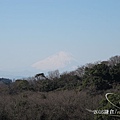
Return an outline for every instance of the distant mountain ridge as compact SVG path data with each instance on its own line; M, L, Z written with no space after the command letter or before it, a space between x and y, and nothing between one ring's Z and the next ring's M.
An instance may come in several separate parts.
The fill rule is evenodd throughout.
M0 83L8 84L12 83L12 80L7 78L0 78Z

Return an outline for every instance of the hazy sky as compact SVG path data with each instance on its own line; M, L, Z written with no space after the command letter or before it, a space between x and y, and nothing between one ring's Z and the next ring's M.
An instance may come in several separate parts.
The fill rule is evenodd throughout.
M18 72L23 71L47 71L57 69L64 69L64 67L74 68L77 65L82 65L89 62L94 62L100 60L106 60L110 57L120 54L120 0L0 0L0 71L14 71Z

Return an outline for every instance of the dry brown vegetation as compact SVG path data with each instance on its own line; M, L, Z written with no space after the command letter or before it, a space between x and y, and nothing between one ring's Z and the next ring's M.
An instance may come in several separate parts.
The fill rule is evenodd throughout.
M4 96L6 95L1 95L0 100L0 120L93 120L94 118L93 114L90 113L86 111L86 108L93 109L98 107L98 104L97 104L102 98L102 96L101 95L94 97L96 96L93 97L88 94L87 94L84 92L77 92L73 90L69 91L65 90L67 91L60 91L45 93L47 92L24 92L17 95L10 95Z

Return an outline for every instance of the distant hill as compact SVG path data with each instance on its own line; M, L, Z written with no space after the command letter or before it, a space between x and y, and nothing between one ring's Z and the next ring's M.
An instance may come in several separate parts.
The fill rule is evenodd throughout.
M12 80L10 79L4 78L0 78L0 85L1 83L8 84L12 83Z

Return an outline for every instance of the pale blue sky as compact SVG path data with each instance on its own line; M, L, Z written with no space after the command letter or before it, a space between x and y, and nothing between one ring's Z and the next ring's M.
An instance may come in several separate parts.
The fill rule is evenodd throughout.
M35 71L36 69L32 67L32 64L45 59L62 51L69 53L76 59L77 63L74 65L82 65L86 63L101 60L105 60L112 56L120 54L120 0L0 0L0 53L1 57L0 58L0 70L3 71L25 71L23 70Z

